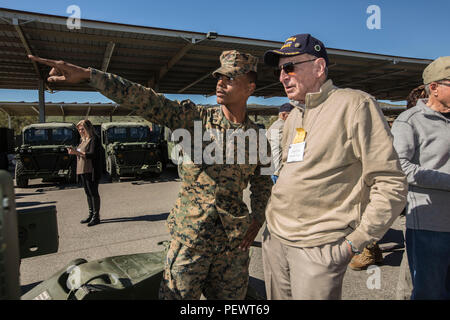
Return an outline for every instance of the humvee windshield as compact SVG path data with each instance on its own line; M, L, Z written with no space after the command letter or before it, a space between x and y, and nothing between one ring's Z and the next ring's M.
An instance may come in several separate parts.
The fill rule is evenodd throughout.
M24 131L24 143L30 145L61 145L68 144L72 141L74 132L68 128L31 128Z
M107 139L108 143L119 142L153 142L154 138L152 137L154 136L148 127L114 127L107 130Z

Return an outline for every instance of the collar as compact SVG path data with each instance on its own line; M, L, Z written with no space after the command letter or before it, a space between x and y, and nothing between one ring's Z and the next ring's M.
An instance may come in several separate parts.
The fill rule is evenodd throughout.
M245 117L243 123L238 124L234 124L229 121L225 116L222 110L222 106L218 106L218 107L211 108L212 110L212 123L216 124L224 129L233 129L242 128L245 130L251 127L252 121L249 119L247 111Z
M290 101L291 105L293 105L295 107L301 108L303 111L305 108L305 104L300 103L299 101L291 100Z
M307 93L305 99L305 104L306 108L313 108L318 106L328 99L328 98L335 89L337 89L338 88L333 85L332 79L328 79L320 88L319 92L311 93Z
M420 108L421 111L426 115L436 116L441 118L447 121L448 119L439 112L432 109L428 106L427 105L428 99L418 99L417 104L416 102L416 107Z

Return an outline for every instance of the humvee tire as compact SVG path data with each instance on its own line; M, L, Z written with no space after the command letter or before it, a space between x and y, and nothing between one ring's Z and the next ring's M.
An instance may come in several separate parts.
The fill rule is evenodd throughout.
M67 182L70 184L75 184L77 181L77 177L76 168L77 164L76 161L74 161L69 170L69 176L67 178Z
M149 180L153 179L158 178L160 177L161 173L153 172L152 173L148 173L141 175L141 179L145 180Z
M120 180L120 179L118 175L117 176L116 165L115 160L110 156L108 156L107 161L107 170L109 173L109 181L112 183L121 181Z
M23 168L23 164L21 160L17 159L16 163L15 174L16 186L20 188L24 188L28 187L28 178L23 177L22 174L24 169Z

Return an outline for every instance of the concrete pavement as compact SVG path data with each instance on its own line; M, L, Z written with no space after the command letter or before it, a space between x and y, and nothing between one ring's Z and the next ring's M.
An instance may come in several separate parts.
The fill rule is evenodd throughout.
M147 181L127 179L119 183L101 183L99 189L101 196L101 224L90 228L78 222L87 215L87 206L84 190L78 186L43 183L38 179L30 181L30 186L25 189L15 188L17 208L23 208L44 205L55 205L57 209L58 227L60 240L58 253L21 260L21 281L22 291L26 292L42 281L50 277L69 262L77 258L83 258L89 261L111 256L156 251L164 249L157 243L170 238L165 226L165 221L176 199L181 182L177 179L174 168L170 168L159 178ZM380 246L383 251L384 264L368 271L354 271L349 268L344 278L343 299L348 300L393 300L400 297L398 290L401 263L404 258L403 231L405 218L399 218L380 242ZM252 248L252 257L250 265L250 282L259 293L265 296L261 251L261 240L262 228ZM245 192L245 200L249 205L249 193Z

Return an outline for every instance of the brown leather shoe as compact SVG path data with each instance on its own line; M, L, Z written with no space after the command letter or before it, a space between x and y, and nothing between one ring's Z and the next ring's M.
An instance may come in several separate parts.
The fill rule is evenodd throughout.
M383 258L381 250L377 244L374 243L367 246L364 249L362 253L353 257L349 265L350 268L357 271L366 269L368 266L373 265L380 264L383 262Z

